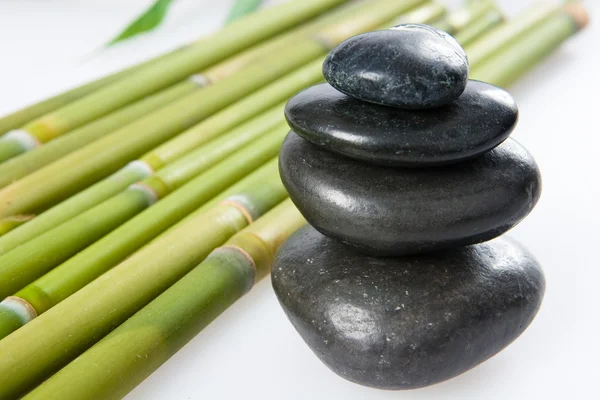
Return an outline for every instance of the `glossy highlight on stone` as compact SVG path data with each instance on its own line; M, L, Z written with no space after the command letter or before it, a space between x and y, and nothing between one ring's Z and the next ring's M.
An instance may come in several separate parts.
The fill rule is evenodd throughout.
M504 90L487 83L470 80L465 91L456 101L449 105L430 110L412 111L377 105L357 100L338 91L326 83L313 86L299 93L288 102L285 111L286 119L293 130L304 138L325 149L353 158L376 164L412 167L433 166L454 163L470 158L492 149L508 137L516 125L518 118L518 108L513 98Z
M481 244L417 256L393 258L375 258L356 252L339 242L324 236L309 225L293 235L283 246L277 255L272 274L273 287L281 305L294 326L311 349L327 366L342 377L363 385L384 389L411 389L427 386L455 377L493 356L517 338L533 320L540 306L545 288L545 280L539 265L532 255L516 242L502 238Z
M438 107L453 102L463 91L467 83L469 68L466 54L456 40L446 33L430 26L415 24L405 24L388 29L360 34L343 42L329 53L323 65L323 73L328 82L337 89L355 98L379 104L409 109L421 109Z
M336 238L369 254L380 256L393 256L425 252L477 243L495 238L510 229L528 215L539 199L541 190L541 178L535 161L521 145L510 138L494 149L474 159L440 168L395 168L372 165L350 159L324 150L290 132L284 141L280 153L280 175L290 197L308 222L325 235Z

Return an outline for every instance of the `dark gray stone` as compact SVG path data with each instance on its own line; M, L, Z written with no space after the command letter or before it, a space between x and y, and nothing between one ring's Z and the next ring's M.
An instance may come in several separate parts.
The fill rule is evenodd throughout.
M357 100L338 91L326 83L311 87L294 96L287 104L285 114L289 124L295 132L315 144L334 152L376 164L415 167L449 164L467 159L494 148L508 137L517 123L518 109L512 97L505 91L490 84L476 81L469 81L466 91L452 104L431 110L411 111L372 104Z
M291 132L285 139L280 152L280 175L290 197L309 223L324 234L341 240L373 255L402 255L467 245L488 240L500 235L516 225L532 210L539 198L541 189L541 179L536 163L528 152L514 140L509 139L494 149L474 159L440 168L395 168L372 165L357 161L323 150Z
M323 65L323 72L328 82L337 89L351 96L374 103L410 109L419 109L432 108L451 103L462 93L467 82L469 69L467 57L464 51L454 38L442 31L427 25L407 24L385 30L370 32L355 36L343 42L329 53Z
M436 253L395 258L376 258L361 254L307 226L292 236L279 251L272 272L273 288L289 319L312 350L328 367L341 376L357 383L383 389L411 389L431 385L459 375L498 353L520 335L535 317L543 297L545 286L544 276L534 257L516 242L505 239L496 239L490 242Z

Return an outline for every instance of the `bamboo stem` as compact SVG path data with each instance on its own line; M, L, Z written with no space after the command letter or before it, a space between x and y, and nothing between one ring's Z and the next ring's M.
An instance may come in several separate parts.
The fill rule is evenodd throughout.
M267 132L274 132L279 133L288 129L283 114L285 102L256 118L224 135L215 139L204 146L184 156L158 172L146 180L146 184L151 184L150 180L157 179L161 181L170 192L176 190L216 161L214 159L221 159L251 142Z
M24 225L20 226L14 231L0 237L0 255L65 222L125 189L129 185L147 177L148 173L141 175L140 166L146 165L156 171L232 128L245 121L238 129L256 131L262 123L267 127L272 126L273 121L283 119L281 111L275 118L273 109L263 116L247 121L251 117L288 98L298 91L322 79L321 65L322 57L315 61L280 79L248 96L144 155L132 170L131 163L108 178L75 195L43 213ZM198 161L203 159L201 154ZM71 136L74 132L64 137Z
M248 65L259 61L296 38L305 36L313 33L327 25L348 17L366 7L366 1L362 0L337 7L331 12L305 23L300 26L265 42L249 48L227 59L197 75L202 79L194 80L208 83L213 83L223 80ZM88 126L98 127L99 133L106 134L138 118L140 114L130 119L120 118L117 122L117 115L123 115L124 110L119 110L99 120L103 122L113 122L108 126L99 126L93 122L69 134L67 144L73 142L74 136L80 138L77 147L69 146L59 139L66 139L65 135L53 140L49 144L59 141L61 145L51 146L43 146L33 149L38 155L34 157L30 157L15 165L6 167L7 171L2 171L3 165L0 164L0 172L12 172L5 174L0 174L0 189L16 179L20 178L44 165L49 164L40 155L51 155L51 162L87 143L86 139L90 134ZM25 150L17 144L18 153ZM125 109L134 108L136 103ZM152 110L146 110L142 115L146 114ZM161 58L167 58L168 54ZM12 171L13 167L16 171Z
M145 154L139 159L156 170L160 169L185 155L199 146L246 121L266 111L277 104L285 101L294 94L308 86L316 83L323 79L321 70L323 59L321 57L240 100L216 114Z
M6 336L65 299L91 282L120 260L113 255L112 262L106 262L106 258L95 259L90 263L89 255L99 256L93 252L105 243L99 243L82 252L15 294L11 299L17 299L29 306L35 312L29 314L28 318L23 318L20 312L13 307L6 307L4 303L0 303L0 339ZM180 222L169 228L166 232L178 229L180 225L203 214L224 200L233 201L242 205L252 217L256 218L262 214L265 204L271 204L272 201L285 198L287 194L280 181L278 172L277 159L273 159L237 183L221 193ZM151 233L143 240L148 241L153 237ZM132 240L130 235L127 239Z
M23 224L8 232L0 237L0 257L21 245L55 228L101 203L108 200L133 183L151 176L153 171L145 163L132 162L114 174L84 191L66 200L38 216Z
M505 47L472 70L473 79L485 80L495 85L506 87L514 82L550 54L566 40L585 27L588 20L587 13L584 7L578 3L570 3L563 6L560 12L556 13L524 34L509 46Z
M161 89L169 86L231 55L270 37L292 26L297 25L347 0L303 0L290 2L262 10L228 24L218 32L207 37L127 78L102 88L58 110L28 124L23 128L42 142L46 142L64 133Z
M440 23L440 28L453 35L464 29L469 25L481 19L483 16L496 7L493 0L481 0L467 3L464 6L449 14L445 20Z
M286 200L257 221L237 234L223 246L215 250L199 265L110 334L28 395L25 399L62 399L67 398L90 399L118 399L124 396L186 344L190 340L220 314L252 288L255 281L265 276L270 268L276 250L287 237L305 223L302 217L290 201Z
M169 192L169 185L156 178L132 185L126 190L57 227L0 256L0 299L8 296L23 288L50 270L133 217L157 201ZM286 127L276 126L273 130L247 147L235 153L224 160L210 171L213 175L217 174L223 181L217 190L203 182L203 191L204 197L200 196L192 199L184 199L186 204L180 205L179 213L187 207L187 211L191 211L199 206L198 199L208 199L233 182L225 180L232 163L238 162L237 158L248 160L258 160L254 165L250 162L239 168L240 171L251 172L250 165L256 167L275 155L287 129ZM207 170L213 161L208 157L203 170ZM223 159L224 155L217 150L215 159ZM254 153L250 157L246 156L247 151ZM230 174L238 179L239 175ZM181 195L176 198L181 202ZM206 178L202 174L199 178ZM115 250L109 246L110 251Z
M0 394L0 398L16 397L25 393L78 355L132 315L186 274L215 248L223 243L235 233L249 224L248 213L239 203L223 202L205 213L164 234L117 266L46 313L0 341ZM269 204L255 204L256 208L266 211L283 199L269 198Z
M391 26L410 23L429 24L443 17L447 11L446 7L441 4L434 2L429 2L409 12L398 17L392 22Z
M107 233L145 208L154 201L148 193L141 190L129 190L117 196L82 214L76 218L45 233L5 254L0 257L0 298L4 298L14 293L41 276L59 263Z
M129 160L134 159L200 121L229 105L239 98L252 92L295 69L319 55L324 53L325 49L316 42L308 41L296 53L292 47L288 51L274 54L272 58L248 67L227 79L190 95L98 140L83 148L31 174L0 191L0 218L13 215L37 213L44 210L120 168ZM144 139L140 140L139 132L144 132Z
M471 69L475 68L481 63L504 47L509 45L523 35L529 30L541 23L560 10L561 5L553 2L541 2L535 4L512 19L507 23L498 27L485 36L485 40L480 40L476 41L471 45L465 47L469 60Z
M53 205L58 197L78 191L121 166L128 160L166 140L198 121L222 108L236 98L253 91L305 63L325 54L330 47L338 44L350 36L374 29L397 14L404 12L419 4L422 0L378 0L370 3L366 11L351 20L330 25L315 35L297 39L268 58L253 63L229 78L181 100L151 115L109 135L13 184L0 191L0 217L33 212ZM137 134L145 131L145 140L141 143Z
M498 9L492 9L485 15L478 20L474 21L463 29L457 32L454 36L457 41L464 47L470 45L479 39L481 39L485 34L505 21L504 15Z
M181 50L181 48L125 69L112 74L108 75L62 93L28 106L22 109L0 118L0 134L19 128L35 119L67 105L101 88L132 75L136 74L144 68L159 62Z
M50 142L0 164L0 189L23 177L96 140L115 130L136 120L200 88L197 81L189 79L181 83L142 100L88 124Z

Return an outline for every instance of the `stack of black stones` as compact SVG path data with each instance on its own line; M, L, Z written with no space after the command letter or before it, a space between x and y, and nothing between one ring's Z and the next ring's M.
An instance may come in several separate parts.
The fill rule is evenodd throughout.
M327 83L313 86L290 99L285 113L292 130L280 150L280 172L289 195L310 224L291 237L279 251L271 279L279 301L296 329L319 358L338 375L358 383L383 389L409 389L430 385L453 377L481 363L503 349L526 329L539 309L545 287L543 273L533 256L514 240L496 238L517 224L531 211L540 196L540 175L533 157L520 145L509 137L519 117L516 104L506 91L486 83L468 80L468 62L464 50L448 34L425 25L403 25L392 29L368 33L349 39L331 52L323 65Z

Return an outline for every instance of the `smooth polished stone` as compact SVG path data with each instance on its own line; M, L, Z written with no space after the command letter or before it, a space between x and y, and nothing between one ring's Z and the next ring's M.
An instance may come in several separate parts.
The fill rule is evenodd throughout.
M326 83L313 86L295 95L288 103L285 110L286 119L293 130L304 138L321 147L352 158L383 165L414 167L431 166L454 163L476 156L493 148L505 140L513 130L518 120L518 108L513 98L504 90L487 83L470 80L466 89L456 101L449 105L431 110L417 111L405 110L372 104L357 100L338 91Z
M409 254L467 245L489 240L507 231L528 215L539 199L541 190L541 178L535 161L521 145L510 138L494 149L474 159L440 168L411 169L376 166L357 161L323 150L291 132L285 139L280 152L280 175L291 199L311 225L326 235L339 239L370 254L384 256Z
M323 65L323 72L328 82L337 89L355 98L379 104L409 109L422 109L438 107L450 103L458 98L465 88L469 71L467 56L457 41L445 32L427 25L407 24L397 26L390 29L365 33L353 37L343 42L329 53Z
M515 241L501 238L481 244L429 254L391 258L377 258L361 254L307 226L292 236L279 251L272 272L273 287L281 305L292 323L313 352L331 369L342 377L363 385L384 389L411 389L431 385L454 377L483 362L506 347L524 331L534 318L541 304L545 287L544 277L539 265L532 255Z

